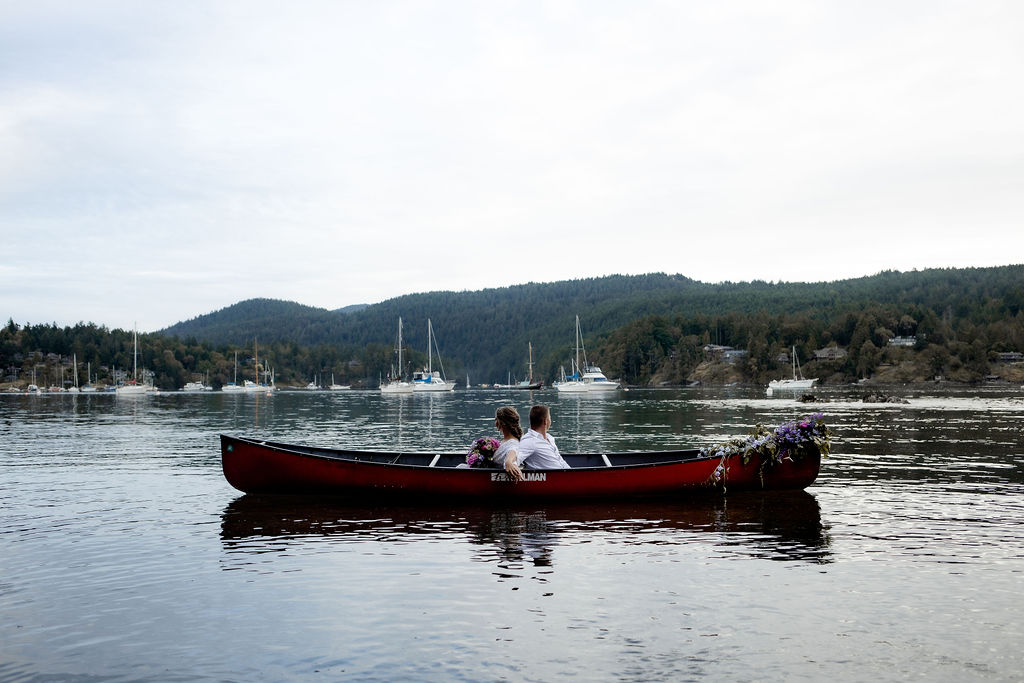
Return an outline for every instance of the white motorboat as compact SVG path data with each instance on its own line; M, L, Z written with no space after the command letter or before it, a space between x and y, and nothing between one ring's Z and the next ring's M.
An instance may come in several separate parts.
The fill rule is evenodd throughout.
M608 379L598 366L587 363L585 348L583 345L579 317L576 315L576 356L572 363L572 375L566 376L562 370L562 380L554 382L554 386L560 393L583 393L613 391L620 388L619 382ZM583 357L583 372L580 371L579 357L582 350Z
M619 382L608 379L597 365L588 365L584 367L582 378L583 384L588 385L589 391L612 391L620 388Z

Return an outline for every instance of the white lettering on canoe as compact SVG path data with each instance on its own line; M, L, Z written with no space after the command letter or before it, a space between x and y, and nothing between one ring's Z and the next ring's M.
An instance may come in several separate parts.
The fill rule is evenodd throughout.
M523 475L525 481L546 481L546 472L524 472ZM513 478L508 474L504 472L497 472L495 473L491 473L491 481L513 481Z

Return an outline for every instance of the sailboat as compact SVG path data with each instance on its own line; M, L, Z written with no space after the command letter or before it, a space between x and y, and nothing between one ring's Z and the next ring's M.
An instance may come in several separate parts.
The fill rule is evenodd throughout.
M576 355L572 362L572 374L567 377L562 369L562 380L554 383L555 388L561 393L583 393L613 391L619 389L619 382L607 379L600 367L588 363L582 341L582 336L578 314L575 319L576 327ZM582 350L584 362L581 370L579 357Z
M144 395L149 392L149 387L143 384L138 384L137 359L138 352L137 333L137 326L133 332L133 378L127 383L116 388L116 395L121 396L131 396Z
M400 316L398 323L398 340L397 344L398 362L398 373L394 374L394 368L392 368L392 373L387 379L386 383L382 382L380 386L381 392L387 394L409 394L413 392L413 387L412 383L402 380L402 320Z
M243 383L243 389L247 392L272 392L276 390L273 379L273 375L271 373L271 379L269 384L265 383L260 383L260 368L258 356L258 344L254 338L254 351L255 373L256 381L246 380ZM264 380L268 373L264 371Z
M237 372L238 368L237 363L237 357L238 353L236 349L234 360L234 381L226 384L222 386L222 392L229 393L236 393L244 391L243 387L237 384Z
M73 358L74 382L74 386L66 388L69 393L79 393L80 391L78 384L77 361L77 354L73 354Z
M534 380L534 344L531 342L526 342L529 355L529 360L526 365L526 379L520 382L513 383L510 375L508 384L496 384L495 387L501 389L529 389L530 391L544 388L544 380L539 382Z
M454 391L455 381L449 382L443 376L443 365L441 373L432 369L432 351L436 346L436 340L433 335L431 319L428 319L428 365L425 370L414 373L412 383L414 392L431 392ZM438 349L439 363L441 363L440 354Z
M86 393L95 393L98 389L92 384L91 377L91 361L87 365L87 380L86 384L81 387L81 392Z
M818 378L805 379L802 374L794 345L792 348L792 355L791 359L793 379L782 379L770 381L768 387L768 394L775 390L792 390L811 389L816 382Z
M528 372L527 379L518 383L511 387L516 389L537 390L541 389L543 386L543 381L535 381L533 374L532 347L532 342L528 342L528 354L529 359L528 364Z
M335 391L348 390L352 387L349 385L340 385L335 383L334 374L333 372L332 375L331 383L328 387L330 391Z

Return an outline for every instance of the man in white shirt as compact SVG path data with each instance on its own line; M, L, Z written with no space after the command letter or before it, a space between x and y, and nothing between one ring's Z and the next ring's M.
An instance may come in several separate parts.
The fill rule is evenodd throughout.
M530 411L530 430L521 438L517 453L517 464L523 468L532 470L553 469L569 469L569 465L565 461L560 454L554 439L548 432L552 423L548 407L543 405L534 405Z

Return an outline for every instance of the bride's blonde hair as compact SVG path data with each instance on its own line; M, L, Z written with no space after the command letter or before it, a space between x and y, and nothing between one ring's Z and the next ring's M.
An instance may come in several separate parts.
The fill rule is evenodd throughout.
M508 406L503 406L496 410L495 419L500 425L504 426L506 431L512 434L517 440L521 439L523 432L520 423L520 416L514 407Z

